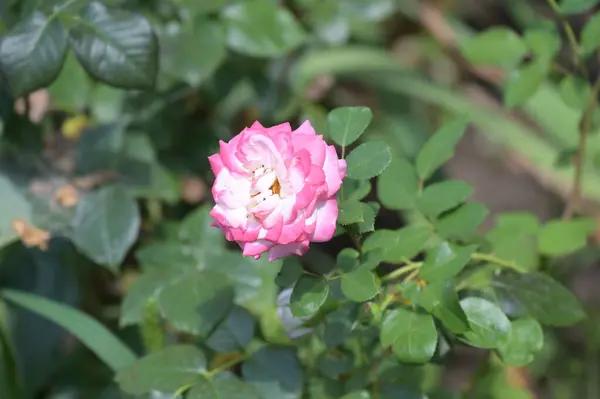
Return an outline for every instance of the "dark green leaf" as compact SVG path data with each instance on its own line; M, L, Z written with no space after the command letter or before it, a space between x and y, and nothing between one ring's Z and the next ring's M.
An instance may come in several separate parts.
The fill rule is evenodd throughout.
M360 259L360 253L352 248L343 248L338 254L336 258L336 268L340 269L342 272L347 273L354 271L358 267Z
M466 203L451 213L442 217L436 223L436 228L441 236L448 239L455 238L466 238L472 236L480 225L485 219L489 211L486 207L478 203Z
M380 289L380 280L376 275L367 269L359 269L357 270L342 276L341 287L344 296L349 299L356 302L363 302L369 300L379 293Z
M595 5L598 4L598 0L562 0L559 6L559 11L564 14L574 14L589 10Z
M446 280L457 275L468 262L471 256L478 247L474 245L463 247L453 245L448 242L444 241L430 252L427 255L424 263L419 272L420 277L428 281Z
M281 269L276 278L276 283L279 287L283 288L287 288L296 283L297 280L302 276L303 272L303 267L300 261L297 257L288 257L283 260L283 264Z
M457 144L462 137L468 124L468 120L460 118L442 126L436 133L427 140L419 152L416 158L416 170L419 177L424 181L428 178L441 166L453 156Z
M359 201L368 195L371 189L371 185L369 179L362 180L344 179L343 184L343 191L345 200L354 200Z
M208 338L205 342L208 347L219 352L228 353L243 349L248 345L254 336L255 323L253 317L248 311L241 307L235 306L229 313L227 317Z
M285 8L267 0L248 0L228 7L223 11L222 15L227 31L227 44L233 50L246 55L257 57L276 57L281 56L295 49L304 42L306 34L292 13Z
M581 33L581 51L586 54L590 54L597 49L600 45L600 13L598 12L586 22Z
M508 338L511 330L511 325L509 320L499 307L492 303L484 299L475 297L469 297L460 301L460 304L467 317L471 330L463 333L468 343L476 347L485 348L495 348Z
M197 348L191 345L180 345L171 346L150 354L117 374L116 379L122 391L134 395L141 395L155 390L161 392L172 393L181 387L198 379L206 369L207 364L205 355Z
M118 269L126 254L137 238L141 222L139 210L137 204L124 187L117 185L102 188L83 197L77 205L76 214L74 221L74 229L72 238L79 249L97 263L107 266L114 270Z
M376 215L379 210L380 206L377 202L370 202L368 203L361 203L361 205L363 216L363 221L358 223L358 233L362 234L374 231L375 227L375 219Z
M386 347L392 345L395 354L401 362L414 363L425 363L432 357L435 352L437 341L437 333L433 319L430 315L419 313L402 308L397 308L386 313L382 322L380 338L381 344Z
M346 374L352 371L354 364L354 357L350 354L337 351L326 351L317 357L317 370L323 375L330 378L338 378L341 374Z
M132 364L136 359L135 354L100 323L91 317L77 310L44 298L24 292L6 289L0 292L4 298L61 326L75 336L115 372L120 370Z
M426 187L418 200L418 209L428 217L433 218L446 211L455 207L467 199L471 195L473 190L471 186L464 182L452 180L445 181L433 184Z
M524 103L535 94L545 79L548 73L549 67L548 61L544 60L538 60L530 63L512 72L507 85L505 86L504 101L505 105L510 108L520 105Z
M555 29L534 28L532 29L527 29L524 36L524 40L535 56L547 60L551 60L558 52L560 48L560 38Z
M341 203L339 214L338 222L342 225L347 225L364 221L363 207L362 206L363 204L358 201L354 200L346 200Z
M234 376L226 376L222 373L212 378L203 378L191 388L186 397L188 399L262 399L257 389Z
M502 342L497 349L504 363L519 367L526 366L534 360L534 356L542 349L544 336L543 331L540 325L536 320L529 318L524 318L512 321L511 326L511 332L507 340Z
M49 85L57 78L61 70L67 51L67 33L65 28L58 18L53 17L49 18L39 11L35 11L30 16L16 24L11 31L0 40L0 72L3 73L11 91L12 97L17 98L36 90Z
M493 27L465 40L460 44L460 48L465 57L475 64L484 65L493 65L509 67L514 66L520 62L526 52L526 46L518 35L513 31L504 27Z
M589 101L591 90L591 86L587 80L575 75L567 75L561 81L559 87L559 92L562 99L568 106L577 110L584 110Z
M390 147L382 141L371 141L362 144L351 152L346 158L347 164L347 177L354 179L369 179L378 175L386 169L392 160Z
M255 386L260 393L263 399L269 399L273 398L284 399L297 399L301 397L303 384L303 373L293 349L266 346L254 353L251 358L242 365L242 375L247 382Z
M72 28L70 33L74 52L80 62L91 76L98 80L113 86L132 89L149 89L154 86L158 69L158 47L156 37L148 20L142 16L123 10L110 10L100 2L93 2L85 5L80 15L81 20Z
M580 321L585 317L585 313L575 296L566 288L544 273L535 273L521 274L512 272L500 275L493 280L492 284L497 294L501 297L514 302L520 307L526 309L531 316L543 324L554 326L566 326L574 324Z
M329 284L324 279L312 276L304 275L297 281L290 299L290 308L293 315L297 317L304 316L310 316L316 313L326 300L329 293Z
M413 207L418 194L418 178L414 167L407 159L396 157L392 159L388 168L378 177L377 190L378 197L382 205L386 208L394 210L402 210L409 209Z
M373 115L369 107L340 107L331 111L328 116L328 135L339 145L343 147L351 144L357 140L363 133L371 121Z
M575 252L586 246L587 238L595 229L595 221L588 219L578 219L580 220L566 221L557 220L548 222L544 225L539 233L539 251L543 254L553 256L560 256Z

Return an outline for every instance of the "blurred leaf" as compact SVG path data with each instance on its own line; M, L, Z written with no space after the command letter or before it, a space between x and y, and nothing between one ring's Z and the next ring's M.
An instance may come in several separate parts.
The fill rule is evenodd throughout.
M74 53L81 64L92 77L110 85L123 88L146 90L154 87L158 68L158 47L156 37L149 22L143 16L123 10L109 9L100 2L93 2L85 5L81 12L81 19L70 31Z
M478 247L474 245L462 247L453 245L445 241L428 253L422 266L419 270L420 277L428 281L446 280L457 275L469 261L471 256Z
M0 300L0 397L8 399L17 399L23 396L21 389L22 382L18 371L18 367L16 362L14 349L10 338L7 323L8 316L7 308L2 300Z
M329 286L328 282L321 278L307 275L303 275L295 284L290 300L290 308L293 315L297 317L304 316L310 316L316 313L323 304L327 298L329 293Z
M469 344L481 348L497 348L504 341L508 339L511 329L511 324L509 320L502 310L493 303L481 298L473 297L468 297L460 301L460 304L467 317L471 330L463 333L464 336Z
M546 325L555 326L566 326L574 324L580 321L585 317L585 313L574 294L549 276L542 273L532 273L522 274L510 272L501 274L492 281L492 285L499 296L515 302L519 306L525 309L533 318Z
M204 0L200 2L193 0L175 0L174 2L181 7L186 8L191 12L190 19L193 19L195 16L207 14L218 11L222 8L226 6L229 0Z
M83 131L77 143L75 158L77 172L81 174L117 169L119 163L122 158L121 154L124 146L124 129L122 125L113 123L108 124L99 124L88 128Z
M67 31L58 18L49 18L37 10L15 25L9 33L1 38L0 45L0 68L5 76L13 97L17 98L41 88L47 86L59 76L67 51Z
M464 117L445 124L427 140L419 152L416 158L416 167L417 173L420 179L425 180L429 178L434 172L454 155L455 147L462 137L467 126L468 122Z
M378 178L377 193L379 199L382 205L388 209L395 210L402 210L409 209L413 207L418 194L418 178L414 166L404 158L394 157L386 170L382 172Z
M523 104L527 100L534 95L544 81L548 73L549 65L546 60L532 62L513 71L505 88L504 101L505 105L510 108Z
M0 174L0 191L2 195L0 198L0 248L18 239L12 227L13 220L17 219L30 220L31 216L31 205L18 187L6 176Z
M93 352L107 365L114 371L118 371L136 361L136 355L100 323L86 314L72 308L36 295L10 289L3 289L1 294L4 298L60 325L76 337Z
M499 257L508 261L514 261L520 266L528 270L536 269L538 262L538 240L537 238L540 225L535 215L523 212L505 212L497 217L495 227L487 233L486 238L492 246L494 254Z
M304 42L306 34L292 13L285 8L267 0L249 0L241 3L231 5L224 9L222 16L227 32L227 44L233 50L242 54L257 57L275 57L282 56L298 47Z
M350 145L360 137L371 122L373 116L369 107L340 107L331 111L328 115L328 136L332 138L334 142L343 147Z
M408 226L395 231L382 229L376 231L368 237L363 244L363 251L368 252L375 249L382 249L382 260L388 262L403 262L407 259L411 259L425 248L428 242L433 235L432 231L426 228L419 226Z
M559 7L559 11L564 14L574 14L589 10L595 5L598 4L598 0L561 0Z
M203 378L191 388L186 397L188 399L261 399L261 397L256 389L252 386L242 381L234 376L226 376L223 374L219 374L213 378Z
M178 344L170 346L159 351L150 354L118 373L116 379L121 389L125 392L134 395L141 395L155 390L161 392L171 393L183 386L197 380L206 369L207 363L205 355L197 348L191 345Z
M277 276L276 281L277 285L282 288L287 288L295 283L302 276L303 272L303 267L301 261L296 257L288 257L283 260L283 264Z
M70 51L67 56L61 72L57 80L55 80L49 88L49 92L51 96L53 105L63 110L70 112L81 112L87 105L91 90L91 82L83 69L73 54Z
M362 204L361 202L354 200L346 200L342 202L339 211L339 217L338 222L342 225L347 225L364 221L364 216Z
M418 200L417 205L418 209L430 218L435 218L440 214L459 205L471 195L473 191L472 187L465 182L452 180L446 180L441 182L430 185L425 188Z
M282 399L298 399L301 397L304 381L303 372L293 349L270 346L265 346L260 349L251 356L251 358L242 365L242 374L244 379L255 387L260 393L263 399L279 398Z
M556 220L546 223L539 232L539 250L541 254L552 256L560 256L569 254L581 249L586 245L588 236L592 234L595 229L595 221L588 219L578 219L580 220L566 221Z
M551 60L558 52L560 48L560 38L555 30L540 28L533 28L525 30L524 40L535 56L547 60Z
M397 308L386 313L382 322L380 337L381 345L385 347L392 345L394 353L401 362L412 363L424 363L431 359L435 351L437 343L437 331L432 317L428 314L419 313L403 308Z
M368 399L372 398L368 391L362 390L363 391L358 391L349 393L343 396L341 399Z
M161 69L182 80L191 86L196 87L209 78L226 57L225 34L221 24L208 20L194 20L192 24L181 27L173 26L167 26L166 30L161 37Z
M515 32L508 28L502 27L492 27L474 36L464 40L460 44L460 48L464 56L472 62L479 65L495 65L507 67L511 67L517 65L526 53L526 47L522 40Z
M373 273L366 269L359 269L357 270L343 275L341 279L341 289L345 297L356 302L364 302L372 298L378 294L380 290L380 279Z
M581 77L573 75L568 75L563 78L560 83L559 90L561 98L568 106L577 110L582 110L586 107L590 97L591 89L589 82Z
M107 85L96 83L93 87L91 93L90 108L93 116L100 122L109 123L113 123L118 120L123 108L125 97L125 91Z
M341 375L350 373L354 366L354 358L352 354L342 353L335 351L328 351L320 354L317 358L317 370L323 375L330 378L339 378Z
M585 54L590 54L594 52L600 45L600 12L596 12L586 23L581 32L581 40L580 38L581 46L581 51Z
M254 336L255 330L255 322L252 316L248 311L241 307L236 306L231 309L225 320L223 320L205 342L207 346L213 350L220 352L227 353L233 352L244 349L250 343Z
M369 179L378 175L386 169L392 160L390 147L382 141L371 141L362 144L356 148L346 157L347 165L347 177L354 179Z
M511 331L507 340L502 343L497 349L504 363L519 367L527 365L533 361L535 355L542 349L543 345L544 337L542 328L536 320L529 318L522 318L511 322Z
M141 224L139 210L137 204L124 187L117 185L113 185L102 188L83 197L77 205L72 238L79 249L97 263L108 267L112 270L117 270L128 251L137 238Z
M435 224L438 231L441 236L448 239L455 238L463 238L472 236L480 225L485 219L489 212L487 208L483 205L478 203L466 203L450 213L441 217Z

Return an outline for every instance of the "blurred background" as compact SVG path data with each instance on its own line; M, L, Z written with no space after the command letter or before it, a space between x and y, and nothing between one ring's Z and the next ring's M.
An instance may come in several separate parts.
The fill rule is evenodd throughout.
M385 140L396 155L410 158L449 115L467 113L473 121L455 156L438 176L466 181L475 188L471 199L485 204L490 210L483 232L492 229L499 212L530 211L542 221L560 217L573 182L572 156L577 147L580 112L569 104L569 94L561 85L564 70L577 75L563 28L546 0L161 0L109 0L105 5L144 14L156 32L159 66L156 87L150 90L128 90L92 80L70 51L56 81L26 97L13 98L5 84L0 101L0 287L21 289L81 308L117 331L132 347L140 349L137 327L118 328L119 309L125 294L137 275L139 259L132 255L159 219L179 220L202 203L210 203L211 174L206 157L218 149L218 140L227 140L257 119L265 126L289 120L295 127L307 119L326 137L327 111L341 105L366 105L373 109L374 121L365 134ZM25 310L0 302L0 325L9 337L0 348L0 374L26 382L27 398L115 398L120 396L111 384L112 373L58 326ZM600 398L598 317L577 328L548 331L544 348L531 367L511 369L511 384L525 388L536 398ZM513 71L508 68L475 65L461 52L461 43L477 32L502 25L520 34L534 28L554 29L562 41L555 65L537 91L517 107L506 107L502 90ZM134 190L142 214L140 236L130 252L124 251L119 274L101 254L81 255L67 238L72 234L72 215L81 193L118 178ZM599 313L600 298L597 250L592 246L552 268L561 281L573 288L591 314ZM485 357L485 351L459 349L444 366L440 383L455 390L469 385ZM600 138L591 135L583 175L584 196L577 211L596 218L600 196ZM35 8L49 13L64 3L55 0L0 0L0 34L4 34ZM595 1L581 0L581 11L565 17L577 35L597 9ZM312 249L308 259L331 259L348 242L342 237ZM379 228L398 228L404 223L400 212L383 208L375 222ZM591 82L598 76L598 60L594 55L587 66ZM501 51L503 41L490 45L489 52ZM50 250L39 250L51 239ZM18 238L30 240L28 248Z

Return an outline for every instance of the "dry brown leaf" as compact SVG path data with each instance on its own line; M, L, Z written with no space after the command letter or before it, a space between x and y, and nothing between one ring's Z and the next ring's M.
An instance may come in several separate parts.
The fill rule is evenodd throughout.
M58 189L55 194L54 199L61 206L69 208L74 206L79 202L80 194L76 187L70 184L65 184Z
M25 246L30 247L37 247L42 250L47 250L50 237L50 233L46 231L37 228L28 224L25 220L21 219L16 219L12 222L12 226L16 233L18 234Z

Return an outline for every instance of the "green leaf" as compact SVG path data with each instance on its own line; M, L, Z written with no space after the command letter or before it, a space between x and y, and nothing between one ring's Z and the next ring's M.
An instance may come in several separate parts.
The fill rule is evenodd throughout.
M575 75L566 75L561 81L559 85L559 92L562 99L568 106L577 110L583 110L588 104L591 93L591 88L589 83L587 80Z
M381 345L385 347L393 345L393 350L398 359L402 362L411 363L424 363L430 360L435 352L437 341L437 331L432 317L428 314L420 313L402 308L397 308L386 313L382 321L380 336Z
M510 272L502 274L493 280L492 284L498 296L512 302L516 306L525 309L534 318L543 324L553 326L569 326L582 320L586 315L579 302L573 293L544 273L531 273L523 274Z
M138 205L125 188L119 185L113 185L104 187L83 197L77 205L72 238L77 247L94 261L99 264L107 266L113 270L117 270L129 249L137 238L141 223Z
M159 309L163 317L173 325L176 329L200 336L205 336L226 317L233 304L234 296L234 290L231 280L222 273L207 270L201 272L185 275L178 281L164 288L158 296Z
M88 315L72 308L44 298L21 291L5 289L1 291L1 296L6 299L59 325L76 337L108 366L116 372L130 365L136 361L136 355L100 323Z
M227 32L227 44L233 50L242 54L257 57L279 57L295 49L305 41L306 34L292 13L285 8L267 0L248 0L228 7L223 11L222 16Z
M600 12L596 12L586 23L583 28L581 33L581 37L580 41L581 43L580 50L585 54L590 54L596 50L600 45Z
M262 399L256 388L242 381L238 378L231 375L219 374L213 378L204 377L190 389L186 397L188 399Z
M455 147L463 135L469 122L464 118L460 118L449 123L444 124L436 133L427 140L417 155L416 160L416 167L417 173L420 179L425 180L431 176L435 171L452 157L455 151Z
M357 391L349 393L343 396L341 399L371 399L371 396L368 391L362 390L361 391Z
M396 231L382 229L376 231L367 238L363 245L363 251L368 252L375 249L382 249L381 260L392 263L397 263L402 262L413 257L423 250L433 235L433 232L427 228L420 226L408 226Z
M556 220L548 222L544 225L539 233L539 250L541 254L552 256L560 256L575 252L586 246L587 238L595 229L595 221L588 219L578 219L580 220L566 221Z
M487 233L486 238L492 246L494 255L506 260L515 262L520 266L527 270L532 270L536 268L538 264L538 240L537 238L540 225L535 215L523 212L505 212L497 217L496 221L496 225L491 231Z
M422 213L431 218L435 218L440 214L459 205L467 199L472 194L473 190L471 186L464 182L452 180L447 180L427 186L423 191L417 202L417 207Z
M364 302L376 296L380 290L380 280L376 275L367 269L362 269L362 268L342 276L341 283L341 290L345 297L355 302Z
M0 39L0 70L3 74L14 98L18 98L33 91L49 85L58 77L67 53L67 31L58 18L51 17L49 18L37 10L16 24L10 32Z
M192 383L199 378L206 369L207 363L205 355L196 346L179 344L170 346L146 356L124 370L120 371L115 378L123 392L133 395L141 395L155 390L160 392L171 393L183 386Z
M370 141L362 144L351 152L346 158L347 164L347 177L354 179L369 179L378 175L387 168L391 161L391 151L388 145L382 141Z
M371 189L371 185L369 179L362 180L344 179L343 184L343 191L345 200L353 200L360 201L370 193Z
M598 4L598 0L562 0L559 6L559 12L566 14L573 14L580 13L586 11L590 9L597 4Z
M304 376L300 365L293 349L265 346L260 349L251 356L251 358L242 365L242 373L243 377L248 383L253 385L261 394L264 399L276 398L281 399L299 399L302 393Z
M536 93L545 79L548 73L549 67L548 61L544 60L532 62L512 72L505 88L504 97L504 102L507 107L511 108L523 104Z
M484 65L494 65L508 67L516 66L526 54L526 46L518 35L513 31L507 28L501 27L495 27L486 30L479 34L465 40L460 43L460 49L465 57L475 64Z
M354 200L346 200L340 206L338 222L342 225L347 225L364 221L363 204L358 201Z
M0 173L0 191L2 194L2 199L0 202L0 248L13 242L19 238L12 227L12 221L19 218L30 222L32 215L32 208L25 195L11 180Z
M385 208L393 210L403 210L410 209L414 206L418 193L418 178L414 167L406 158L394 157L389 166L378 178L377 189L377 195L381 203Z
M555 29L535 28L525 30L524 41L536 57L546 60L550 60L553 59L560 49L560 38Z
M507 340L503 341L497 348L498 352L504 363L514 366L520 367L525 366L532 362L536 354L542 349L543 345L544 336L542 328L536 320L529 318L524 318L512 321L510 334Z
M420 277L428 281L446 280L457 275L469 261L471 256L478 247L474 245L463 247L453 245L446 241L439 245L427 254L425 261L419 271Z
M375 227L375 218L380 208L379 203L375 202L371 202L367 203L361 203L361 206L363 214L363 221L358 223L358 233L361 234L374 231Z
M180 79L193 87L197 87L213 74L213 73L224 60L227 54L225 40L225 32L220 24L207 19L199 19L190 24L179 28L167 29L161 36L161 70Z
M64 65L60 74L48 89L52 99L53 106L69 112L82 112L86 106L91 93L91 83L89 78L71 51L66 58Z
M369 107L340 107L333 110L328 114L328 135L332 138L334 142L343 147L350 145L358 139L364 132L372 120L372 113Z
M293 292L290 298L290 308L293 315L297 317L306 316L310 316L316 313L323 304L327 298L329 293L329 285L325 279L307 275L303 275L297 282L294 287Z
M224 353L231 353L243 349L249 345L254 336L255 323L251 314L245 309L236 305L223 321L208 338L205 342L207 346L213 350Z
M288 257L283 259L283 264L276 278L276 283L279 287L283 288L287 288L295 283L302 276L303 272L303 266L298 257Z
M122 10L110 10L100 2L93 2L85 5L81 12L80 21L73 26L70 32L73 50L78 60L92 77L100 81L116 87L145 90L153 88L155 83L158 70L158 47L156 37L148 20L141 15Z
M483 348L495 348L508 338L511 330L511 323L507 317L498 306L484 299L475 297L469 297L460 301L460 304L467 317L471 330L463 333L468 343L473 346Z
M480 225L485 219L489 211L484 205L477 203L466 203L451 213L440 218L435 224L440 236L447 239L458 238L464 238L472 236Z

